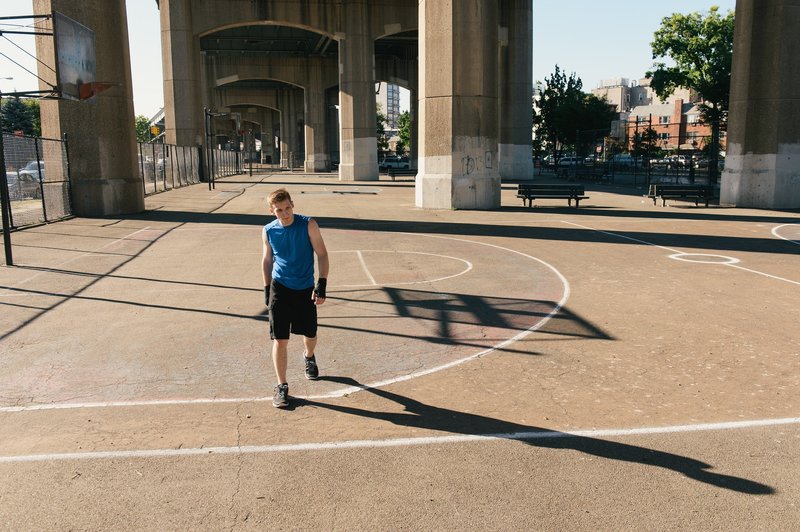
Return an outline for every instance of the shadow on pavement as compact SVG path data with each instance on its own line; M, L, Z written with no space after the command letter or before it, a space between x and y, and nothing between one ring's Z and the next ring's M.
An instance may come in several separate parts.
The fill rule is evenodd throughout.
M521 441L532 446L555 449L570 449L603 458L658 467L674 471L694 480L718 487L746 494L759 495L773 494L775 490L770 486L743 478L712 472L712 466L688 457L627 444L533 427L463 412L427 405L407 397L380 389L366 387L349 377L327 376L320 379L360 388L375 395L403 406L405 411L401 413L374 411L304 399L295 399L296 407L314 406L348 414L389 422L399 426L440 431L457 434L484 436Z
M764 237L736 237L707 234L678 234L649 231L616 230L613 234L577 227L527 226L462 222L457 223L381 220L313 216L323 229L358 229L379 232L395 232L515 238L633 245L652 245L723 251L759 252L781 254L797 254L796 244L780 239ZM151 211L145 214L128 217L134 219L179 223L202 223L263 226L272 218L266 215L226 213L206 213L182 211ZM800 223L800 217L777 217L738 215L702 214L693 209L684 211L655 214L649 211L624 211L604 208L592 214L612 217L672 219L734 221L769 223L775 224ZM593 212L582 207L578 209L556 208L545 211L585 215ZM503 208L511 212L521 211L521 208Z

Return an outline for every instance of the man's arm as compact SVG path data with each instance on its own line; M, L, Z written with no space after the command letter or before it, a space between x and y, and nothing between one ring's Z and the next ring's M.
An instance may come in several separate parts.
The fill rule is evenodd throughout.
M273 256L272 250L267 237L266 231L262 231L262 246L263 250L262 255L262 275L265 294L265 304L269 305L269 289L271 285L272 276Z
M308 226L309 236L312 247L317 256L319 279L327 279L329 271L329 264L328 253L325 245L318 225L316 221L311 219ZM325 301L324 288L323 286L322 294L315 296L315 301L319 304ZM324 280L321 284L327 284Z

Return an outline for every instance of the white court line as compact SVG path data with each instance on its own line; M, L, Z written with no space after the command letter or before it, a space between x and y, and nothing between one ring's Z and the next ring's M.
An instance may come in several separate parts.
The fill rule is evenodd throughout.
M356 251L356 252L363 269L366 274L373 285L375 286L379 285L371 274L364 260L362 252L360 250Z
M699 253L687 253L668 247L655 244L616 233L599 230L586 226L572 222L564 221L564 223L577 226L586 229L628 240L670 251L677 255L685 255L689 256L696 255L703 255L723 257L728 258L729 262L720 262L708 261L704 262L695 260L690 262L705 264L716 264L739 269L748 272L757 274L762 276L800 286L800 282L769 274L740 266L736 263L739 259L717 255L711 255Z
M771 232L776 237L794 244L800 245L800 240L794 240L786 238L780 235L778 231L783 227L793 226L796 225L800 225L795 223L787 223L789 224L784 224L774 227Z
M404 447L460 443L481 442L493 440L515 440L534 441L538 440L575 437L582 438L618 437L659 434L671 434L710 431L730 430L800 424L800 418L771 419L628 429L606 429L563 432L550 430L480 435L473 434L375 440L353 440L330 442L272 445L261 445L141 450L38 454L11 456L0 456L0 463L11 463L103 459L136 458L154 458L243 454L265 454L270 453Z
M434 235L424 235L409 233L400 234L450 240L490 247L510 252L540 263L552 271L560 279L564 291L562 297L551 311L533 326L502 342L475 354L434 367L377 382L354 386L325 394L300 397L307 399L326 399L340 397L362 391L366 388L376 388L412 379L447 369L484 356L501 349L531 334L545 325L551 317L558 313L570 296L570 286L568 281L555 267L540 259L515 250L492 244L465 239ZM271 401L272 397L248 398L201 398L195 399L120 401L76 403L59 403L0 407L0 413L45 410L147 406L238 403Z
M586 226L576 223L567 221L563 221L563 223L576 226L585 229L616 237L633 241L639 243L655 247L669 251L676 254L682 254L684 253L679 250L651 243L646 241L623 235L611 232L601 230Z
M420 284L428 284L450 279L467 273L473 269L473 265L471 262L461 258L439 254L411 251L379 250L347 250L343 251L334 251L329 253L357 253L364 269L373 283L368 285L362 284L336 284L336 288L351 288L369 286L394 286ZM386 283L379 285L370 274L363 259L362 252L375 253L395 253L425 255L449 259L462 262L468 266L463 271L447 276L419 281L394 282Z
M69 263L94 254L108 247L129 239L134 235L143 231L150 230L149 226L137 230L116 240L107 243L93 251L85 252L64 261L52 267L53 269L57 269ZM40 271L31 276L16 283L11 288L17 288L29 282L46 273L50 273L52 272ZM0 297L11 297L21 295L14 293L0 293Z
M782 281L800 286L800 282L787 279L747 268L734 264L725 263L724 265L742 270L748 272L753 273L776 280Z

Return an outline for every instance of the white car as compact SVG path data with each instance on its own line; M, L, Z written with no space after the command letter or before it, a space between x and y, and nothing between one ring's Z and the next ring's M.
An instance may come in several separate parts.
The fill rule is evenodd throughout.
M18 176L21 178L28 176L34 180L38 181L44 179L44 167L45 165L43 160L37 161L33 160L28 162L25 166L18 171Z
M583 158L575 157L563 157L558 160L558 167L565 167L582 165L584 163Z
M394 168L395 169L409 169L409 161L407 157L390 156L383 159L379 162L379 168L384 169Z

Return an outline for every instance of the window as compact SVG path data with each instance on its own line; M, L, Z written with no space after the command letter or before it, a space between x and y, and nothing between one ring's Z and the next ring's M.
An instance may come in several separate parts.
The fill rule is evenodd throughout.
M695 124L699 122L699 115L695 114L691 114L687 115L687 123L691 124Z
M658 134L658 139L661 141L668 141L669 139L669 133L663 132Z
M659 121L658 123L663 125L665 124L669 124L670 122L670 116L659 116Z

